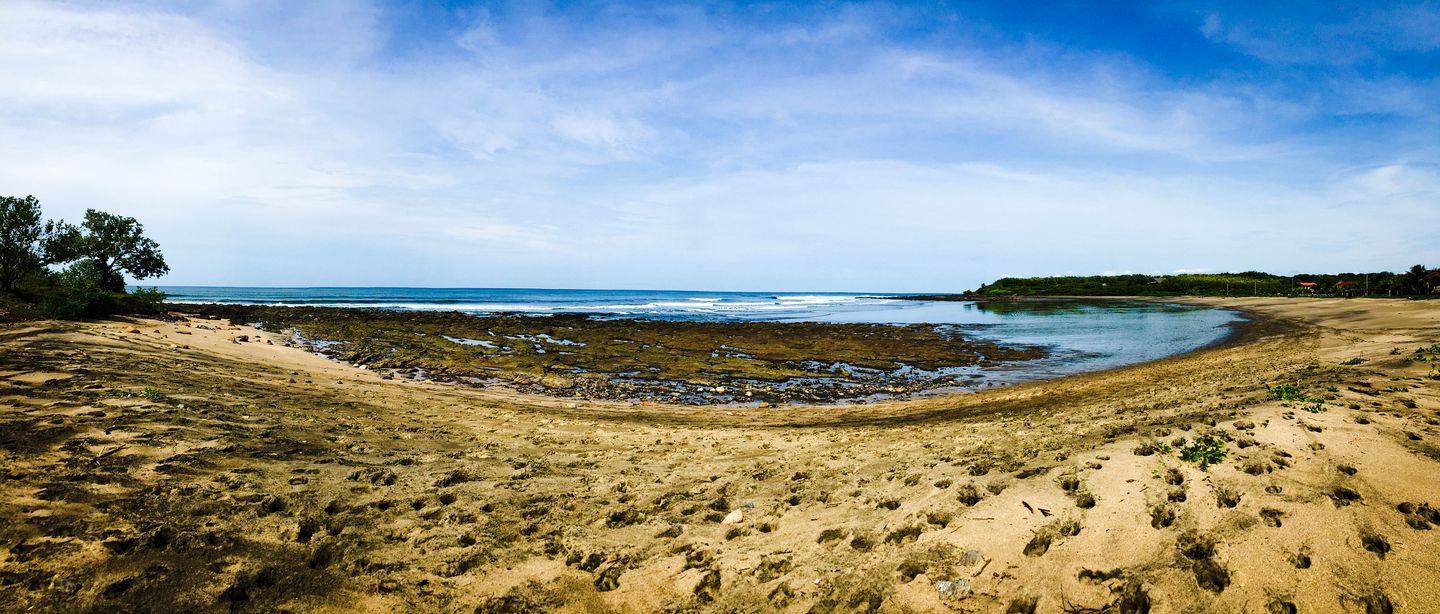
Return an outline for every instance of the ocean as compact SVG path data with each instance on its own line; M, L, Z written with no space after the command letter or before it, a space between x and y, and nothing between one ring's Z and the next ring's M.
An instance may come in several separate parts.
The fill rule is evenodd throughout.
M718 292L682 291L444 288L290 288L161 286L171 302L457 311L474 314L516 313L532 315L583 313L596 317L712 321L790 321L910 324L925 323L953 325L978 338L1004 343L1045 346L1052 355L1042 360L987 367L986 380L1000 385L1136 364L1191 351L1221 341L1244 316L1230 310L1136 301L1064 300L1012 302L932 301L895 300L883 294L796 292Z

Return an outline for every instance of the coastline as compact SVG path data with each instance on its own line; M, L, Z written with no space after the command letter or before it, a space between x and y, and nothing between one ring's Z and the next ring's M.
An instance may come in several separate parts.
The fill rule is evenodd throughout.
M592 402L397 380L314 356L262 332L261 341L231 342L254 329L152 321L6 325L0 329L0 445L8 468L0 485L1 540L10 555L0 560L0 602L39 608L392 610L599 611L679 608L801 611L839 608L986 611L1030 604L1046 612L1064 606L1234 611L1291 603L1303 611L1390 605L1402 611L1424 608L1440 564L1440 531L1416 529L1440 487L1439 384L1408 353L1440 340L1440 306L1378 299L1184 299L1250 311L1251 321L1215 345L1160 361L965 394L852 406L803 406L761 410ZM1227 457L1205 471L1159 449L1179 437L1225 440ZM1265 386L1285 381L1325 401L1320 414L1266 396Z
M1171 335L1169 345L1137 350L1125 344L1137 342L1115 327L1106 309L1093 311L1077 321L1078 338L1059 331L1051 346L1016 340L1004 329L965 322L967 315L928 313L935 323L896 324L871 321L678 320L586 314L471 314L460 312L391 310L360 307L174 304L172 309L203 318L220 318L291 336L282 342L396 378L437 381L477 387L505 386L518 391L587 401L604 400L733 407L820 403L866 404L924 396L941 396L1113 368L1206 347L1231 335L1207 333L1202 345ZM1043 322L1052 316L1019 312L1017 322ZM1197 325L1168 319L1164 324L1182 332ZM1092 303L1143 303L1120 299ZM1097 337L1117 339L1096 344Z

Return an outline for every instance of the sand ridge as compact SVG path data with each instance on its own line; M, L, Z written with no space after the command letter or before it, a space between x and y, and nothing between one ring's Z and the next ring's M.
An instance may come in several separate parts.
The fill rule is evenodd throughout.
M257 330L209 320L31 324L0 329L0 609L248 611L1158 611L1433 611L1440 564L1434 505L1440 505L1440 381L1427 379L1437 363L1409 360L1416 348L1440 342L1440 304L1414 301L1294 299L1196 300L1248 310L1258 319L1239 342L1134 367L963 395L853 407L706 408L590 403L428 383L397 381L284 346ZM1175 439L1224 439L1227 458L1205 471L1177 457ZM1265 385L1287 382L1324 401L1322 413L1267 397Z

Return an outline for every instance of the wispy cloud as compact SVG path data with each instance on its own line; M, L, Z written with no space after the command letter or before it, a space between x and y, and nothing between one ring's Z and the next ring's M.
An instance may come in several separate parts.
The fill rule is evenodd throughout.
M1296 7L1261 7L1257 15L1249 5L1238 5L1232 10L1212 11L1205 14L1199 27L1206 37L1235 47L1262 60L1288 64L1348 65L1379 61L1398 53L1427 53L1440 51L1440 7L1428 2L1412 3L1360 3L1349 5L1315 5Z

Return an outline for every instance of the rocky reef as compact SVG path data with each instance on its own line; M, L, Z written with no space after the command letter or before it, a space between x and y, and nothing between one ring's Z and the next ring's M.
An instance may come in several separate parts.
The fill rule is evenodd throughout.
M926 390L980 385L984 380L975 370L987 364L1040 358L1046 354L1043 348L1002 345L973 338L954 326L761 322L705 322L598 318L580 314L548 316L508 315L479 316L455 312L414 312L365 309L216 305L174 305L178 311L225 318L286 335L293 344L394 377L437 380L479 386L506 384L527 392L584 398L691 404L825 402L903 395Z

